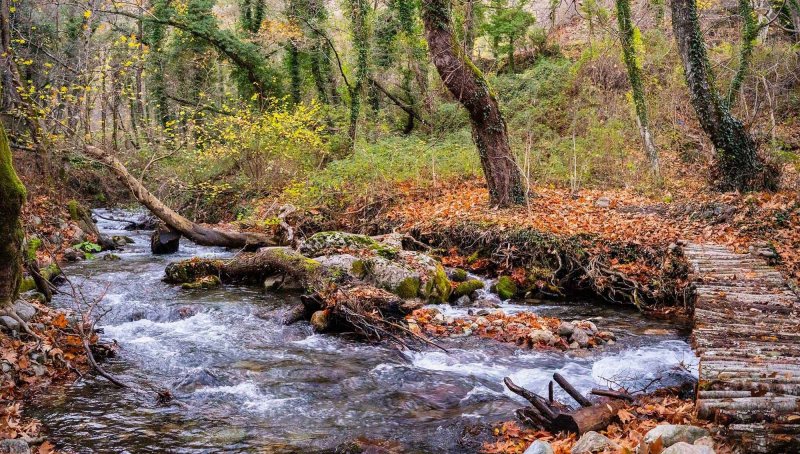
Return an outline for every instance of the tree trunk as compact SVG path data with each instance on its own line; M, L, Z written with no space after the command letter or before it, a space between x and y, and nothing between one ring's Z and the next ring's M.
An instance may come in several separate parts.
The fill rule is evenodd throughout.
M279 241L274 236L256 233L223 231L202 226L192 222L171 209L148 191L136 178L132 176L121 162L104 151L88 144L85 148L85 153L89 156L100 161L107 166L127 185L139 202L145 206L156 216L169 226L197 244L211 246L218 246L234 248L255 248L277 245Z
M691 101L703 129L714 145L716 152L716 162L718 185L722 190L742 190L773 189L777 186L777 175L775 171L765 171L765 165L758 155L756 143L746 130L742 122L734 118L714 87L713 75L707 56L705 44L701 34L695 0L673 0L671 4L673 29L683 63L685 76L691 97Z
M464 6L464 53L467 58L471 58L474 49L475 39L475 17L474 4L475 0L466 0Z
M0 310L5 309L14 302L18 294L19 287L22 277L22 246L24 234L20 220L20 214L26 195L25 188L17 176L12 164L12 158L8 138L5 131L5 127L0 123L0 193L3 197L0 197Z
M742 86L746 75L749 68L754 44L759 32L761 29L754 15L753 8L749 0L739 0L739 14L743 22L742 29L742 39L738 65L736 72L732 80L727 94L726 103L729 108L735 104L736 97Z
M659 156L650 132L647 108L641 76L641 63L636 54L635 39L636 30L631 19L630 0L617 0L616 4L620 35L624 59L627 69L637 116L637 123L642 138L644 150L652 171L654 175L659 176Z
M505 206L524 203L526 195L521 175L509 145L506 125L499 108L498 104L481 72L464 54L461 46L457 45L451 26L450 9L448 0L423 0L423 20L431 58L445 86L469 113L474 140L477 146L483 170L489 190L491 203L500 206Z

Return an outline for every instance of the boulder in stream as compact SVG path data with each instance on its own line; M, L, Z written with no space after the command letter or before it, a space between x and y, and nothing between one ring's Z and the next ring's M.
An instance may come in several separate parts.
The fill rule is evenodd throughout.
M618 452L620 446L605 436L594 431L590 431L583 434L571 450L571 454L589 454L602 452L608 450L612 452Z
M152 233L151 240L151 253L158 255L177 253L179 247L180 233L177 232L165 226L161 226Z

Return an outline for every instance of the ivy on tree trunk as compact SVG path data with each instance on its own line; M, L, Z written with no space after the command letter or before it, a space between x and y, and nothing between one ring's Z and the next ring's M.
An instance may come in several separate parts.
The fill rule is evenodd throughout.
M653 141L649 126L648 113L641 74L642 70L640 61L637 55L636 43L641 41L640 31L632 24L630 5L630 0L616 0L617 15L624 58L632 91L632 95L637 117L637 122L641 135L646 156L650 164L651 170L655 175L659 175L659 153Z
M672 0L671 5L673 29L683 64L685 77L690 93L691 101L703 129L711 140L716 150L716 166L719 187L723 190L741 190L774 189L777 185L777 171L765 171L765 165L758 154L757 145L742 123L731 114L727 105L721 98L715 87L713 74L708 59L705 44L701 34L696 4L695 0Z
M449 0L424 0L422 14L430 56L443 82L451 93L469 113L473 138L477 146L483 170L489 190L491 203L502 206L524 203L526 194L521 175L509 145L507 129L496 99L480 71L465 55L462 47L455 39L452 27Z

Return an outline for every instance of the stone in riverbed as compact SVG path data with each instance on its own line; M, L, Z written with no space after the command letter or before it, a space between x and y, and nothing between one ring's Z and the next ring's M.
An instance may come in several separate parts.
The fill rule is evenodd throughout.
M582 435L578 441L573 447L570 454L588 454L602 452L607 449L613 452L618 452L620 446L608 438L594 431L589 431Z
M18 331L20 327L19 323L14 319L12 317L6 316L0 316L0 325L3 325L12 331Z
M684 442L679 442L661 451L661 454L715 454L714 449L708 446L702 445L692 445L688 443Z
M575 328L575 329L570 338L572 342L576 342L582 348L586 348L589 344L589 336L587 332L579 328Z
M0 442L0 454L31 454L30 447L27 442L21 439L6 439L1 441Z
M508 276L500 276L497 282L494 287L495 292L499 295L501 299L506 300L511 298L515 296L518 290L516 283Z
M326 310L321 310L313 313L311 317L310 323L314 329L315 332L321 333L326 331L329 327L330 321L329 316L329 312Z
M678 425L664 424L656 427L647 432L643 440L647 445L651 445L659 438L661 438L663 447L667 448L679 442L693 443L700 438L708 436L709 432L702 428L689 425Z
M26 322L30 321L36 314L37 310L33 305L21 300L19 300L13 305L13 309L22 320Z
M154 231L151 237L151 252L156 255L169 254L178 252L179 248L180 233L177 232L165 226L163 226Z
M575 327L572 323L568 322L562 321L559 326L558 329L558 334L561 336L568 337L572 335L575 329Z
M525 450L523 454L553 454L553 450L549 443L545 441L540 440L536 440Z
M85 260L86 256L84 252L73 248L66 248L63 253L65 261L71 262L75 262L81 260Z
M548 330L540 329L535 330L531 330L528 334L528 338L535 344L540 343L548 345L552 344L554 341L554 337L552 333Z

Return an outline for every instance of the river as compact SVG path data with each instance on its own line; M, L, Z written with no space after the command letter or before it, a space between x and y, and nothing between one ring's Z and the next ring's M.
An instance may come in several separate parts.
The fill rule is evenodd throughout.
M389 345L370 345L330 335L317 335L304 323L284 327L279 321L291 296L263 292L259 288L232 286L211 290L184 290L162 282L165 266L172 261L194 256L227 257L232 253L218 248L200 247L182 239L179 254L153 257L149 250L149 232L125 232L121 223L99 219L98 227L108 235L128 235L136 242L116 253L122 260L108 261L97 258L64 266L64 270L86 295L105 295L102 304L108 312L100 321L103 339L119 342L119 355L104 364L111 373L142 388L169 388L182 405L159 404L153 395L115 388L102 378L86 377L43 399L31 415L41 419L58 448L89 453L200 452L324 452L355 438L387 441L401 452L459 453L474 450L460 442L464 428L513 418L513 411L525 403L504 388L502 378L509 375L516 383L543 394L554 371L563 374L583 393L612 379L634 386L666 370L685 364L689 372L673 370L665 375L672 381L697 373L697 361L680 326L644 318L634 311L585 302L532 306L524 309L569 320L591 318L601 330L612 330L618 337L617 344L591 351L566 353L528 350L472 338L442 340L449 354L430 347L417 352L400 350ZM63 295L55 296L55 304L70 308L73 303ZM131 213L102 211L103 216L122 217ZM505 310L520 310L520 306L503 303ZM571 402L565 394L556 394L563 402Z

